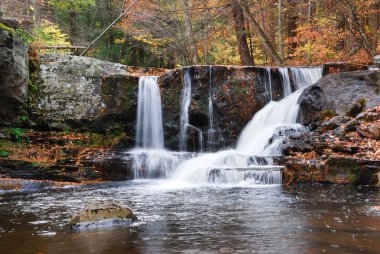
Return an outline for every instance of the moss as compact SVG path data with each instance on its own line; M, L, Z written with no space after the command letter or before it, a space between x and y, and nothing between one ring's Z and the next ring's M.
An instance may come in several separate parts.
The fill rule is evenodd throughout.
M331 118L336 115L336 112L333 110L323 110L321 113L322 116L326 118Z
M9 27L2 23L0 23L0 30L3 30L7 32L13 36L17 36L21 38L21 40L25 43L30 43L34 41L33 37L27 32L24 30L19 28L15 29Z
M9 27L2 23L0 23L0 29L8 32L12 34L15 34L15 30L14 29Z

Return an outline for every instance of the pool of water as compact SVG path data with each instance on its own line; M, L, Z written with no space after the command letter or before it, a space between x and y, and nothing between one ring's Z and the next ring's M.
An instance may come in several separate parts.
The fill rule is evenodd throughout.
M260 186L186 185L167 181L149 180L96 184L78 187L21 192L4 192L0 194L0 253L192 253L374 253L380 253L380 214L372 206L380 205L380 195L379 188L338 186ZM73 212L80 212L87 200L112 200L130 206L139 219L131 226L104 227L91 230L73 231L67 226Z

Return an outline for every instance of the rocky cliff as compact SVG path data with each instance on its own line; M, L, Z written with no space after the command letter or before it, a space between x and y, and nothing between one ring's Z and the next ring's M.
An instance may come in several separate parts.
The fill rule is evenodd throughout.
M29 76L28 67L28 45L23 41L22 37L11 28L3 25L0 31L0 121L2 125L12 125L18 123L20 117L24 114L25 104L27 100L28 92L28 74Z

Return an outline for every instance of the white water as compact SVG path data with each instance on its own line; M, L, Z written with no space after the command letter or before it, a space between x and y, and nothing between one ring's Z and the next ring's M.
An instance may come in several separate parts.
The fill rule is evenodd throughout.
M125 159L131 158L133 171L133 179L144 179L165 178L169 178L176 167L182 162L186 159L188 159L192 156L190 154L177 152L173 152L161 149L135 149L128 152L126 155Z
M210 66L209 71L209 92L208 107L209 127L207 134L207 143L209 151L215 151L216 137L216 131L214 128L214 120L213 103L212 99L213 95L213 91L212 74L212 66Z
M191 91L192 87L190 74L188 69L185 69L184 72L183 82L184 86L182 93L181 101L181 105L180 128L180 138L179 145L180 151L188 151L187 143L188 141L188 129L192 129L193 131L197 133L198 139L199 151L203 153L203 140L202 131L198 128L189 124L189 115L188 113L191 101Z
M215 153L202 154L194 158L190 153L177 153L161 150L134 150L128 154L133 157L134 178L169 178L176 183L204 183L250 185L255 184L282 184L280 166L274 166L271 156L281 155L281 143L290 135L298 135L303 132L303 127L297 123L299 108L297 101L303 90L301 89L278 102L270 101L264 108L257 112L241 133L236 148ZM188 111L191 100L191 81L189 71L184 72L184 86L181 103L181 121L180 144L182 152L187 150L188 131L192 130L198 134L198 143L202 145L202 131L189 124ZM293 80L299 80L299 84L294 87L304 87L319 79L322 75L321 68L303 68L299 70L292 68ZM211 70L210 73L209 114L210 131L213 127L213 113L211 95ZM289 73L288 69L283 69L283 83L284 91L291 91L289 75L286 77L285 73ZM265 68L269 78L263 85L269 89L268 93L272 94L272 81L269 68Z
M290 80L289 73L289 69L287 68L278 68L279 71L281 75L281 80L283 89L284 97L286 97L290 95L292 93Z
M269 102L263 109L256 113L252 120L248 123L241 134L237 143L236 151L240 153L254 155L271 155L265 153L265 148L269 140L273 135L276 128L286 125L289 126L296 124L299 108L297 102L302 90L299 90L279 102L273 101Z
M217 183L240 184L244 183L253 184L281 184L281 172L278 167L272 165L271 156L277 155L281 152L280 147L281 142L291 133L298 135L303 131L303 126L297 123L297 119L299 110L299 106L297 102L302 92L302 88L278 102L271 101L262 109L254 115L253 119L246 126L240 136L235 149L228 150L215 153L201 155L193 159L185 161L179 165L172 178L176 181L181 181L198 183L207 182ZM313 68L306 68L295 72L303 83L295 86L298 87L303 87L317 81L322 75L321 69ZM287 90L290 90L290 82L283 84ZM271 77L268 76L269 83L264 83L269 85L271 95ZM267 73L270 73L270 69L266 68ZM264 159L259 156L269 156Z
M303 88L316 83L322 76L323 70L323 68L315 67L311 67L313 68L290 68L295 86L296 86L296 90Z
M272 68L269 67L265 68L266 72L266 75L265 84L267 92L270 95L268 96L271 102L273 100L272 89L272 80L271 69Z
M162 149L164 146L163 128L162 117L161 99L160 92L157 82L157 77L144 76L139 78L138 106L137 112L136 135L136 148L155 149Z

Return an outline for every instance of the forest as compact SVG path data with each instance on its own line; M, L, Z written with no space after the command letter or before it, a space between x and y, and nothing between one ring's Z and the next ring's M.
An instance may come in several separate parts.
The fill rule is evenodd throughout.
M379 50L380 1L375 0L207 0L70 0L1 0L0 9L3 16L20 20L30 36L32 47L40 51L53 50L49 46L68 46L79 47L76 52L80 55L89 44L101 34L106 31L84 55L132 66L146 66L170 68L191 65L211 64L228 65L317 65L328 62L345 62L368 64ZM107 31L110 24L114 24Z

